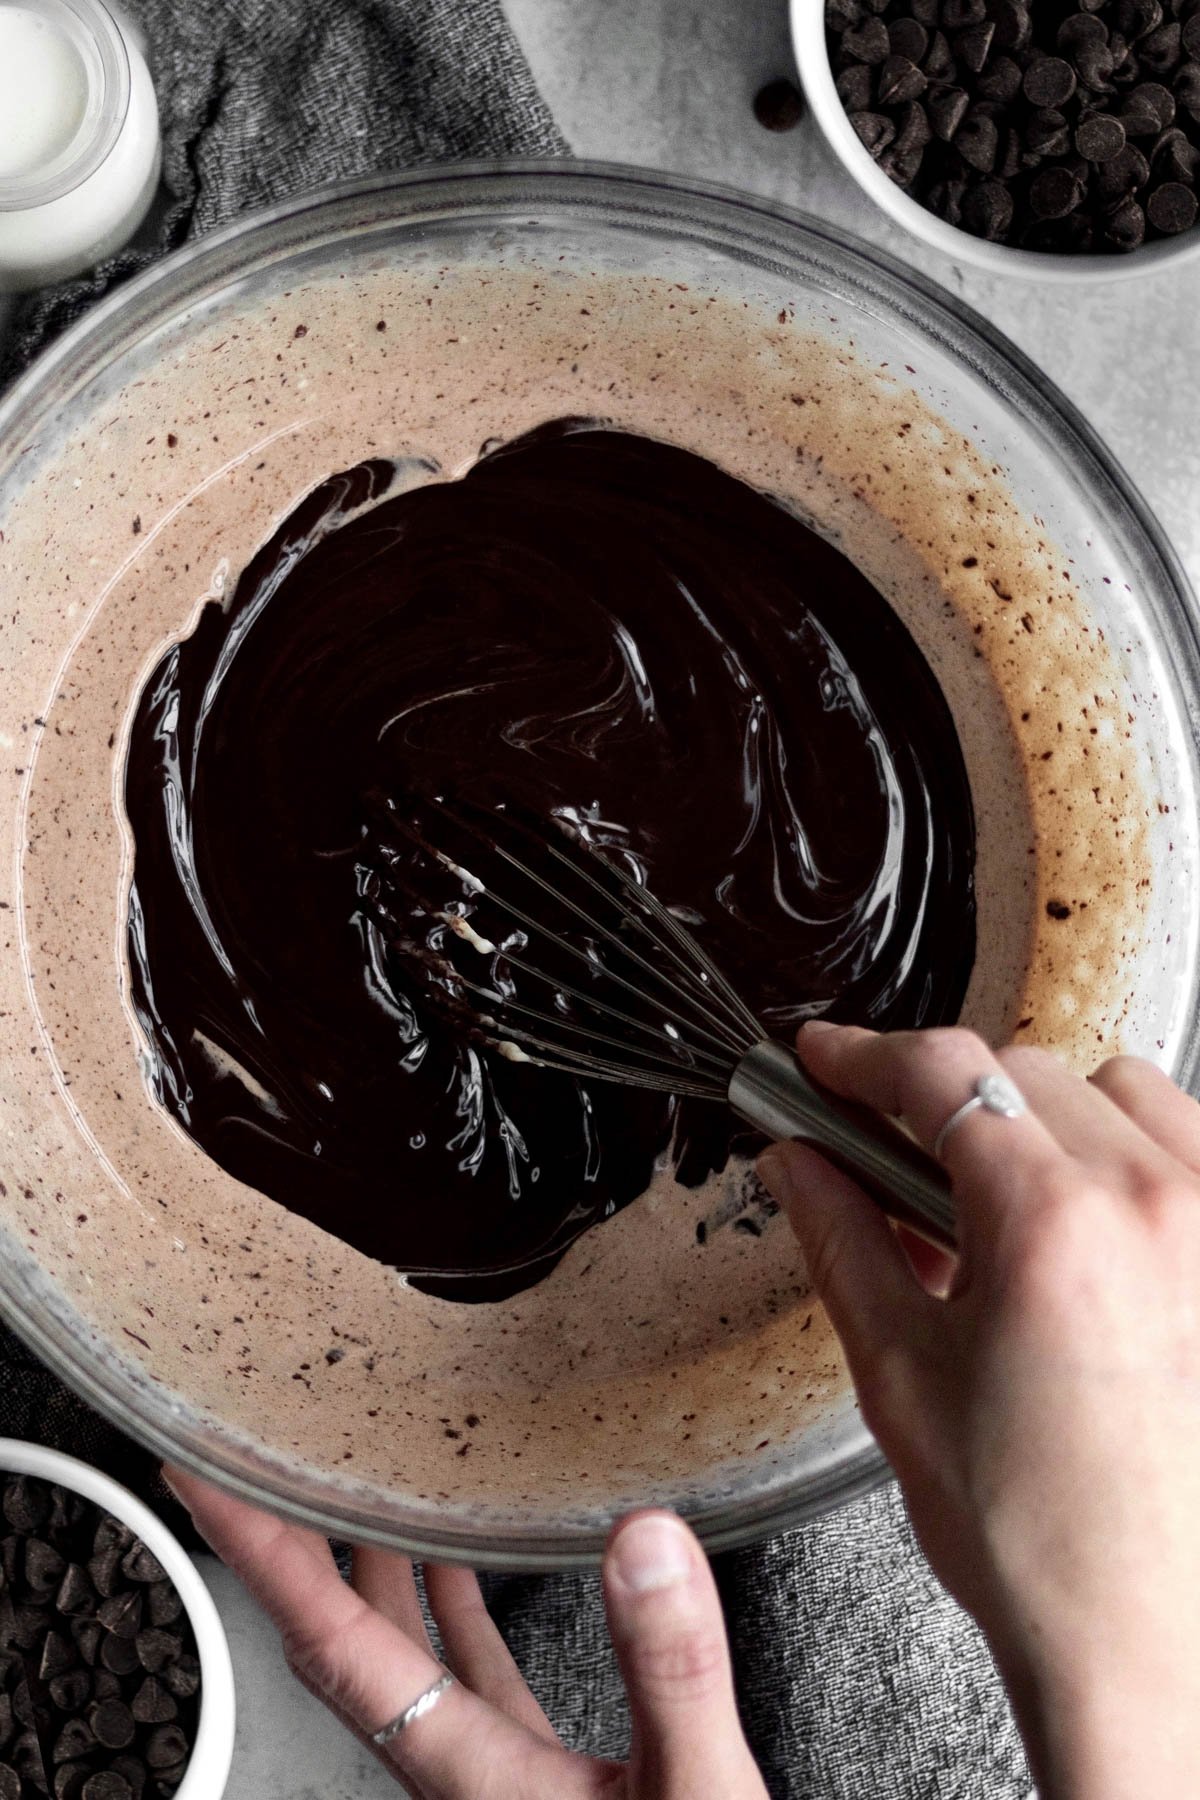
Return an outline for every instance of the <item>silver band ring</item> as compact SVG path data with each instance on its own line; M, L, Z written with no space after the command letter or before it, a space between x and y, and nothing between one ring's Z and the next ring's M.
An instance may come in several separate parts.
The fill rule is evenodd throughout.
M448 1671L435 1683L421 1694L395 1718L370 1736L370 1741L376 1746L385 1747L415 1721L430 1711L456 1679Z
M940 1129L935 1140L932 1153L935 1159L940 1160L947 1140L954 1129L976 1110L984 1109L999 1117L1014 1119L1028 1113L1028 1104L1016 1086L1004 1074L988 1073L977 1080L971 1097L953 1112Z

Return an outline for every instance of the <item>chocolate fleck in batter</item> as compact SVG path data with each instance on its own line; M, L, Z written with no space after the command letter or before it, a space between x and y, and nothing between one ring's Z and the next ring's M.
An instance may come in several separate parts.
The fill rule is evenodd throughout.
M208 605L191 635L167 651L140 694L128 754L125 799L137 849L128 929L134 1003L152 1049L151 1078L160 1101L226 1170L368 1253L460 1298L493 1298L534 1282L583 1230L639 1196L668 1149L688 1182L723 1166L740 1128L722 1107L670 1100L511 1062L466 1040L425 1003L374 899L388 817L379 797L448 788L486 809L510 802L541 819L562 821L623 862L684 920L770 1030L785 1037L814 1012L889 1027L955 1019L974 956L973 810L953 721L928 665L897 617L847 559L783 507L694 454L589 421L564 420L485 453L464 477L392 493L394 466L369 462L315 489L245 569L230 600Z

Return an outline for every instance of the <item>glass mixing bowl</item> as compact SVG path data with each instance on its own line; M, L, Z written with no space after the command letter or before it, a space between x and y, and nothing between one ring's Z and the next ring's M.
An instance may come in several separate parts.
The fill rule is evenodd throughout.
M104 895L119 794L102 737L68 752L79 680L104 609L125 608L128 669L143 673L162 635L139 627L139 596L163 586L157 518L198 506L231 472L266 468L215 373L222 344L301 289L395 272L501 268L671 282L694 309L711 294L769 327L827 336L833 353L885 370L970 443L1052 542L1068 547L1075 583L1120 668L1150 807L1150 899L1120 1036L1192 1085L1197 1070L1197 758L1192 723L1200 712L1200 653L1187 581L1153 517L1086 423L1013 347L956 301L835 229L745 197L622 169L536 165L456 169L354 184L258 213L175 254L101 303L55 344L0 405L0 551L7 651L0 681L0 865L13 872L0 983L0 1304L16 1329L67 1382L137 1439L244 1496L338 1534L483 1566L550 1568L596 1561L610 1514L639 1500L678 1504L714 1548L760 1538L859 1496L888 1474L833 1357L802 1430L765 1449L740 1398L710 1385L685 1440L663 1427L652 1396L697 1367L649 1316L651 1355L600 1345L618 1394L625 1379L648 1397L643 1458L606 1484L602 1428L590 1473L541 1448L524 1492L503 1449L473 1489L411 1477L409 1458L434 1458L431 1433L457 1451L471 1420L421 1413L416 1395L430 1375L354 1329L352 1282L322 1286L332 1240L289 1237L280 1210L248 1194L233 1224L216 1207L176 1214L172 1187L143 1192L131 1139L93 1103L99 1078L71 1034L98 994L117 1012L123 926L110 902L99 918L44 876L48 858L90 855ZM535 1289L522 1327L560 1390L578 1380L565 1322L538 1327ZM201 456L181 493L147 475L141 457L166 445ZM776 1322L729 1352L763 1392L787 1371L758 1368ZM202 384L212 356L212 402L172 430L171 383ZM108 1071L118 1103L138 1084L133 1037L112 1040ZM89 538L89 520L119 491L130 518L118 542ZM163 1122L161 1155L204 1189L199 1155ZM581 1281L605 1243L621 1219L593 1234L577 1265ZM525 1369L530 1442L547 1400ZM44 537L29 533L30 494L50 494ZM184 583L190 597L219 595L227 569ZM59 770L53 818L36 806L47 767ZM54 844L61 817L73 817L89 850ZM394 1279L377 1306L398 1319L410 1300ZM699 1457L694 1441L719 1414L730 1427ZM777 1220L761 1240L778 1259L787 1233ZM454 1328L468 1337L475 1309L458 1309ZM114 698L108 744L118 737L122 710Z

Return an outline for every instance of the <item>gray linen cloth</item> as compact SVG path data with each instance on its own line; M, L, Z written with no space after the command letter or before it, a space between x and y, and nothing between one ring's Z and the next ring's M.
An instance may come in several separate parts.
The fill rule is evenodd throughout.
M116 283L167 250L249 208L347 176L470 157L564 153L565 147L496 0L187 0L125 0L148 37L164 133L164 199L136 244L88 275L31 297L20 306L4 346L0 376L15 374L48 339ZM797 1800L1023 1800L1030 1790L1021 1745L986 1647L972 1623L942 1591L914 1544L898 1492L890 1486L832 1516L761 1546L714 1559L731 1633L745 1725L773 1797ZM628 1719L595 1577L492 1577L486 1581L489 1603L538 1696L570 1744L618 1756L628 1747ZM149 1457L85 1407L8 1334L0 1331L0 1431L55 1443L100 1463L170 1509Z

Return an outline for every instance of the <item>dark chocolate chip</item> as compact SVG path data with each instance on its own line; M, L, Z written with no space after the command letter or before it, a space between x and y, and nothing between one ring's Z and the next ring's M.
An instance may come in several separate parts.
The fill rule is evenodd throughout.
M42 1610L32 1605L23 1605L14 1609L10 1627L11 1641L22 1650L31 1651L40 1644L46 1628L46 1617Z
M8 1523L17 1531L25 1533L36 1531L49 1514L49 1495L43 1482L22 1474L15 1474L7 1478L0 1507Z
M42 1646L38 1672L41 1680L48 1681L72 1668L78 1660L76 1649L68 1639L55 1630L49 1630Z
M1030 209L1035 218L1042 220L1058 220L1073 212L1082 197L1082 185L1071 171L1059 164L1039 171L1031 182L1028 196Z
M83 1618L72 1621L70 1629L72 1637L84 1661L90 1665L94 1665L98 1657L102 1635L102 1629L94 1618Z
M177 1590L169 1580L149 1585L146 1591L146 1606L150 1624L154 1626L165 1626L179 1619L183 1610L183 1602Z
M1109 160L1124 147L1126 140L1125 128L1118 117L1098 113L1085 116L1077 127L1075 133L1075 146L1080 155L1090 162L1099 163Z
M966 163L972 168L984 174L991 173L995 166L999 145L998 131L995 122L975 109L965 119L954 140L954 146Z
M4 1538L0 1545L0 1559L2 1563L5 1579L5 1585L9 1586L18 1580L23 1552L23 1540L18 1536L13 1534Z
M1143 243L1145 235L1145 219L1142 209L1133 198L1129 198L1109 214L1102 224L1102 234L1109 247L1116 251L1127 252L1135 250Z
M972 72L978 74L984 67L993 44L995 25L991 20L984 20L957 33L953 41L954 54L957 61Z
M114 1699L96 1703L88 1709L87 1719L96 1740L103 1748L122 1751L132 1743L136 1735L136 1726L131 1710L122 1700Z
M1021 53L1028 47L1032 34L1032 20L1030 8L1019 0L991 0L986 12L996 26L994 45L997 49Z
M873 97L873 78L870 66L855 63L842 70L835 79L835 86L844 107L848 113L869 110Z
M1152 74L1169 74L1180 61L1182 32L1178 22L1172 21L1163 24L1139 41L1137 51L1139 62L1142 69Z
M983 71L976 85L976 91L980 97L1008 107L1022 90L1022 71L1017 61L1011 56L1001 54L994 57Z
M1195 179L1200 162L1200 148L1192 144L1181 129L1175 126L1162 134L1151 153L1152 172L1158 180L1192 183Z
M1151 224L1161 233L1171 235L1190 229L1194 225L1197 215L1197 198L1191 188L1179 182L1165 182L1151 193L1145 210Z
M952 31L983 21L987 15L986 0L942 0L940 11L940 21L945 30Z
M1078 12L1065 18L1059 26L1056 36L1057 47L1066 55L1075 59L1081 50L1105 48L1108 42L1108 29L1105 23L1093 13Z
M1149 177L1149 165L1145 156L1133 144L1128 144L1117 155L1098 166L1095 179L1095 190L1099 199L1108 206L1114 206L1145 185Z
M13 1733L14 1725L14 1719L11 1696L3 1692L0 1696L0 1747L7 1743Z
M1173 78L1173 91L1177 104L1185 110L1193 120L1200 121L1200 61L1191 61L1182 65Z
M97 1771L88 1777L82 1789L81 1800L132 1800L133 1790L125 1777L113 1769Z
M58 1766L54 1773L54 1791L55 1800L80 1800L84 1783L89 1773L88 1766L82 1763L65 1763Z
M970 104L968 96L962 88L948 87L931 94L926 104L926 109L933 133L944 142L952 141L964 119Z
M23 1726L31 1728L36 1727L36 1712L28 1681L22 1676L14 1690L12 1698L14 1716L17 1722Z
M199 1688L201 1671L197 1656L185 1651L176 1661L163 1671L162 1681L174 1695L180 1698L189 1698L195 1695Z
M101 1602L96 1616L105 1629L120 1637L132 1638L137 1636L142 1624L143 1596L140 1589L127 1589Z
M851 125L866 149L877 160L895 138L895 127L891 120L880 114L872 112L857 112L849 115Z
M890 46L893 54L905 57L920 65L929 47L929 34L925 26L912 16L903 16L887 23Z
M98 1593L103 1596L112 1596L125 1586L120 1564L123 1552L114 1546L92 1555L87 1564L89 1575Z
M1085 44L1074 53L1074 64L1080 84L1094 95L1109 91L1109 84L1114 71L1115 59L1112 49L1106 44Z
M138 1756L122 1755L114 1758L111 1765L112 1772L122 1775L129 1787L132 1800L140 1800L148 1779L145 1765Z
M26 1543L24 1561L24 1574L27 1585L36 1594L46 1593L57 1587L62 1578L66 1564L62 1555L50 1544L38 1538L30 1538Z
M931 36L928 49L922 63L923 71L930 82L944 82L953 80L956 73L954 59L946 35L939 30L935 30Z
M1025 140L1029 149L1041 157L1053 157L1067 154L1070 148L1070 135L1065 115L1054 109L1042 109L1030 116L1025 126Z
M869 17L860 27L847 30L841 38L841 47L844 54L851 59L868 64L881 64L890 53L890 43L886 27L879 18Z
M1121 102L1120 115L1126 126L1127 136L1153 135L1172 126L1176 111L1176 99L1164 85L1154 82L1141 82L1127 93ZM1143 115L1152 123L1149 131L1131 130L1129 120Z
M825 23L829 31L838 34L858 26L865 16L865 8L860 0L826 0L825 11Z
M120 1676L100 1665L92 1671L92 1681L93 1697L97 1700L119 1698L125 1693L125 1684Z
M130 1706L134 1719L140 1724L159 1724L175 1720L178 1711L176 1701L164 1684L154 1676L147 1676L134 1696Z
M6 1764L0 1764L0 1800L22 1800L21 1790L22 1785L20 1776L14 1768Z
M166 1579L166 1574L158 1560L144 1544L136 1541L123 1559L122 1568L131 1580L140 1583L151 1583Z
M182 1651L182 1642L177 1634L157 1628L150 1628L139 1633L136 1639L137 1657L143 1668L152 1673L160 1672L178 1659Z
M986 240L999 242L1005 238L1011 226L1014 212L1013 198L1009 188L999 179L987 178L970 188L964 198L962 208L962 223L975 235Z
M1196 11L1183 25L1181 32L1181 48L1188 57L1200 58L1200 11Z
M1015 127L1009 127L1003 134L995 172L1002 180L1007 181L1016 176L1022 167L1023 153L1023 144L1020 134Z
M76 1563L71 1563L67 1567L57 1592L56 1603L58 1610L65 1615L82 1617L94 1614L97 1603L97 1595L86 1569Z
M154 1730L147 1739L144 1752L146 1762L152 1770L170 1768L187 1756L188 1742L182 1730L175 1724L166 1724Z
M50 1681L48 1691L55 1707L60 1711L78 1713L91 1699L93 1686L90 1672L85 1669L76 1669L57 1676Z
M1159 27L1163 17L1162 0L1116 0L1111 9L1112 21L1114 28L1131 41L1134 41Z
M95 1739L87 1723L78 1717L65 1721L54 1743L52 1754L55 1763L71 1761L88 1755L95 1747Z
M115 1548L123 1554L135 1543L135 1536L131 1529L123 1523L110 1515L105 1515L98 1521L93 1538L93 1553L100 1554L109 1549Z
M135 1640L106 1634L100 1648L100 1660L104 1667L119 1675L130 1674L140 1665Z
M1040 108L1059 108L1072 97L1076 88L1076 74L1070 63L1059 57L1046 56L1033 63L1026 69L1023 80L1023 91L1031 104Z
M924 26L931 29L937 25L939 10L939 0L911 0L908 9L914 18Z
M47 1774L39 1740L36 1731L28 1730L17 1738L9 1751L8 1760L25 1781L42 1792L48 1792Z
M777 132L786 132L795 128L803 117L804 107L802 98L794 83L786 78L780 78L763 86L755 96L753 107L755 117L766 129Z
M917 99L924 91L927 85L926 77L919 67L907 58L889 54L879 71L877 86L877 103L882 106L894 106Z

